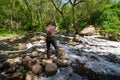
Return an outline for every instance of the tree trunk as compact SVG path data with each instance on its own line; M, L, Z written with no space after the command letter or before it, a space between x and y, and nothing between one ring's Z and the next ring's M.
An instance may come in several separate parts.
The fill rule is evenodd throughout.
M72 8L73 20L73 28L75 29L75 33L78 34L79 34L79 29L76 22L75 21L75 13L74 15L75 10L74 12L75 5L73 5Z
M32 29L33 23L32 16L32 12L27 1L25 1L25 3L27 7L30 17L29 20L30 18L30 24L29 22L30 26L30 31Z

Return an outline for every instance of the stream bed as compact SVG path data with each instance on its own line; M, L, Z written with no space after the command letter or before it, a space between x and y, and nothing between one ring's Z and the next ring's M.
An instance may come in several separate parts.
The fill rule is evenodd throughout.
M70 45L68 44L70 39L72 38L72 36L64 35L58 35L57 42L58 46L65 51L66 55L68 56L70 61L70 65L68 67L64 68L60 68L57 73L53 76L48 77L44 76L40 76L40 79L37 80L120 80L120 42L110 41L104 39L96 38L92 36L88 36L80 37L82 39L83 43L76 42L75 41L73 45ZM7 42L1 43L0 50L3 51L8 50L6 51L17 50L14 46L14 49L13 46L20 44L18 43L23 43L28 44L31 42L31 38L33 38L33 36L31 37L24 37L21 39L8 43ZM39 41L41 40L37 39L38 43L35 44L40 44ZM41 44L44 46L45 46L45 42ZM39 48L37 48L34 50L39 50Z

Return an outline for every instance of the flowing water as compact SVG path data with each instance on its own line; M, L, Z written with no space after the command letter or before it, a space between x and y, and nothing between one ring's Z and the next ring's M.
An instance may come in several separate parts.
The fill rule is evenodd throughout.
M67 56L69 57L71 65L69 67L65 68L60 68L56 75L49 77L42 76L42 79L45 80L120 80L120 42L110 41L102 39L95 38L91 36L80 37L85 42L81 43L74 43L74 45L69 45L68 42L71 37L72 36L58 35L60 36L56 38L58 39L57 42L58 46L65 51ZM22 41L20 40L11 44L3 45L0 46L1 51L2 50L6 50L10 47ZM75 61L78 62L78 67L77 64L73 64ZM24 39L27 41L30 41L28 40ZM46 43L42 44L45 45L45 44Z

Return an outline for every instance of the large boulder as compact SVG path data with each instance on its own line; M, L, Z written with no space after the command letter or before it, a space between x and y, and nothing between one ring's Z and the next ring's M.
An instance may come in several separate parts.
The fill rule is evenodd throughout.
M94 34L95 32L95 27L93 25L89 25L83 29L80 33L80 34L90 36Z
M36 64L32 66L32 71L34 74L38 74L42 72L42 66L40 64Z
M45 67L45 71L47 76L51 76L57 73L58 68L56 64L54 63L49 63L51 64L47 64Z

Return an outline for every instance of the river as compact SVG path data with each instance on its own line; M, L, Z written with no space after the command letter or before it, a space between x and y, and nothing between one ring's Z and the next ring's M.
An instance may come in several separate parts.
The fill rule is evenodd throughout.
M88 36L80 37L83 41L83 43L81 43L75 42L74 45L69 45L68 42L71 37L72 39L72 36L58 35L59 36L59 40L57 40L57 45L58 43L59 48L63 49L66 53L66 54L69 58L71 63L69 67L65 68L63 68L59 69L56 75L50 77L42 76L41 78L44 80L120 80L120 42L106 40L104 39L97 38L93 36ZM78 62L78 65L73 64L74 62ZM45 42L41 44L44 45L45 45ZM0 48L1 49L5 50L4 48Z

